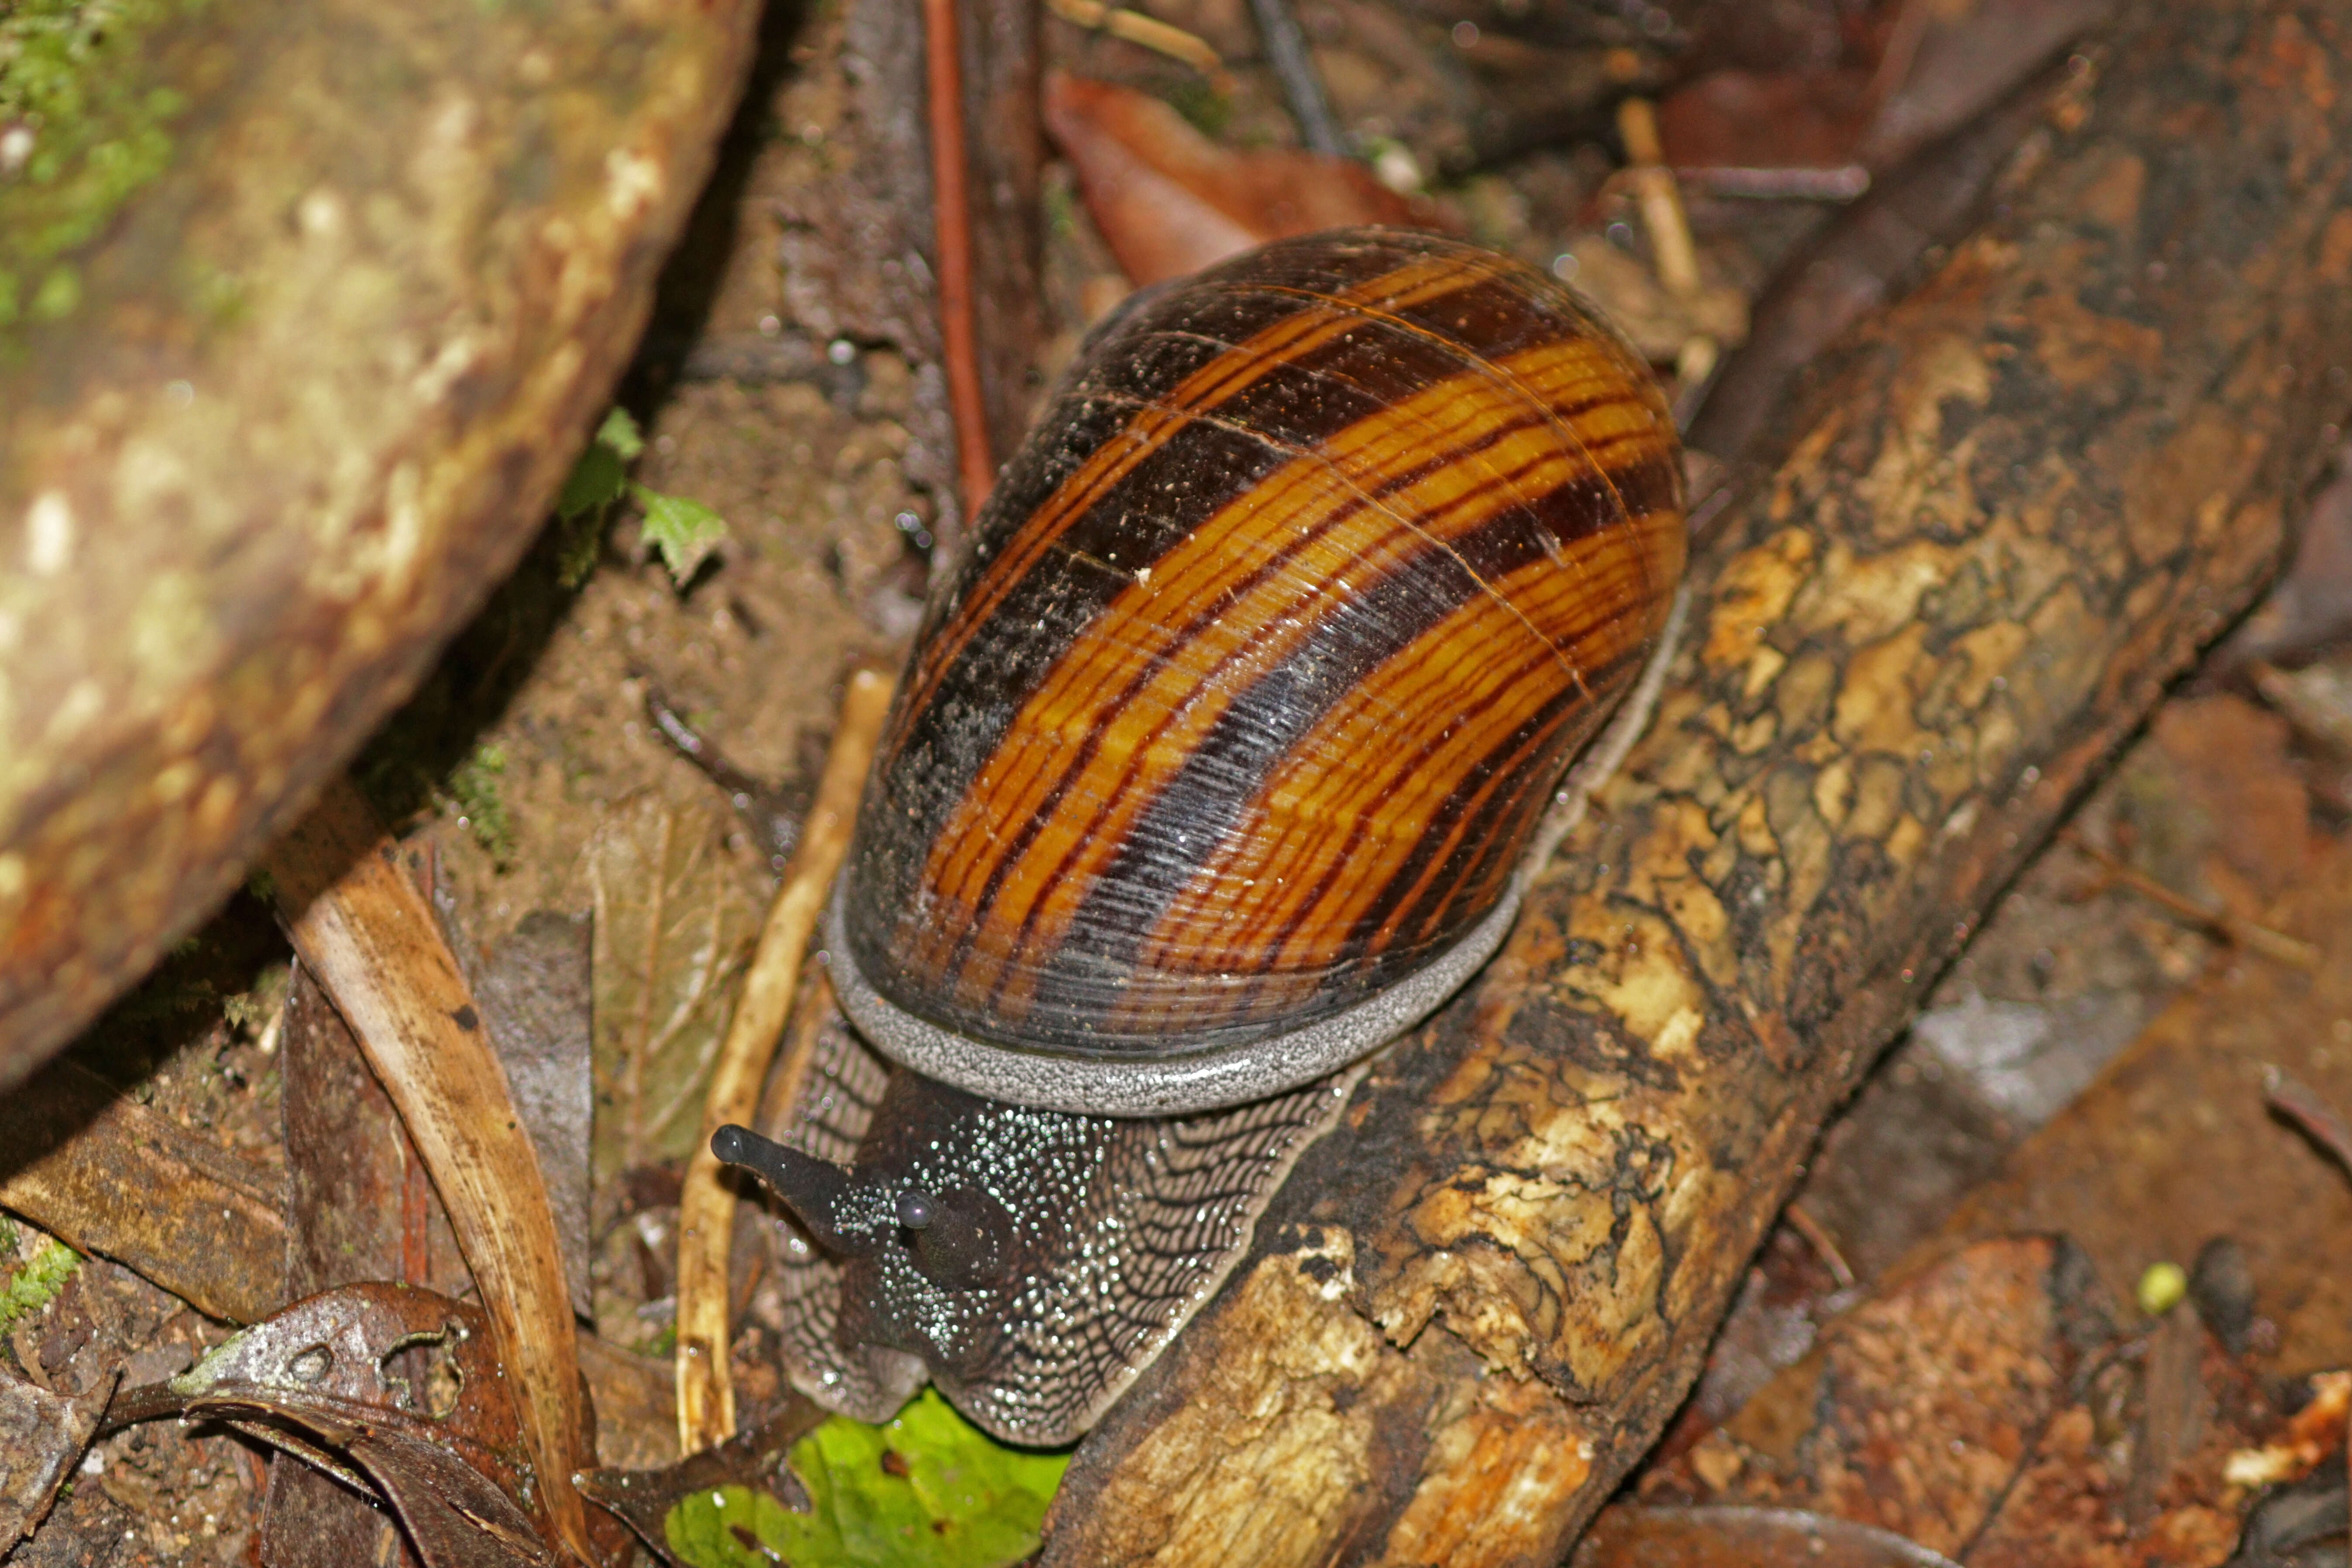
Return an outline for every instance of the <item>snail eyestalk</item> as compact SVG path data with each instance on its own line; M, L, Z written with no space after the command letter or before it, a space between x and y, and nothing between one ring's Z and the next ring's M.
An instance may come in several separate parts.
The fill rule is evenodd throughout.
M780 1196L821 1247L838 1256L852 1258L870 1256L877 1250L877 1240L856 1218L858 1184L852 1173L836 1165L763 1137L731 1122L712 1134L711 1151L722 1163L740 1166L759 1176Z
M900 1239L916 1271L945 1289L963 1289L1002 1282L1013 1237L1011 1215L996 1200L976 1188L958 1186L935 1194L919 1186L901 1186L890 1196L890 1181L838 1166L730 1123L714 1132L710 1148L721 1163L749 1169L774 1190L823 1250L845 1258L874 1257L888 1244L891 1219L906 1234Z

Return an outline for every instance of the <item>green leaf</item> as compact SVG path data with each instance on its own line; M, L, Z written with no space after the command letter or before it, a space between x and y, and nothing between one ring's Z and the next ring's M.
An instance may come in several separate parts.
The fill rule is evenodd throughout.
M611 448L623 461L632 461L643 452L646 443L633 416L624 408L617 405L609 410L597 433L596 444Z
M626 466L643 452L646 444L635 422L625 408L616 405L609 410L593 438L576 461L559 495L555 509L559 518L568 521L606 507L626 491Z
M1066 1453L1042 1454L1005 1447L966 1422L934 1391L927 1390L892 1423L877 1428L835 1416L793 1447L790 1459L813 1500L810 1513L790 1513L772 1498L740 1487L697 1493L672 1510L665 1525L671 1550L696 1568L766 1568L779 1557L799 1568L999 1568L1019 1562L1037 1547L1042 1519L1069 1459Z
M665 1520L665 1535L671 1552L696 1568L772 1568L775 1559L744 1542L764 1542L782 1539L792 1516L774 1497L740 1485L695 1493L674 1507Z
M696 500L660 493L637 485L633 490L646 509L641 533L642 541L658 551L675 583L682 588L727 535L726 524L714 510Z
M600 439L590 444L578 459L560 492L555 509L559 517L568 521L600 510L619 498L625 489L625 463L619 453Z

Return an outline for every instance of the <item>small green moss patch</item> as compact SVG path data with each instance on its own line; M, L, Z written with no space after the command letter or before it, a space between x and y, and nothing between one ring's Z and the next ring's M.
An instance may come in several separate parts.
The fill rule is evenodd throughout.
M27 320L56 321L71 315L81 300L81 279L70 255L98 237L124 203L169 167L175 149L170 127L190 106L184 93L152 80L145 45L154 32L198 8L205 0L8 0L0 5L0 332Z

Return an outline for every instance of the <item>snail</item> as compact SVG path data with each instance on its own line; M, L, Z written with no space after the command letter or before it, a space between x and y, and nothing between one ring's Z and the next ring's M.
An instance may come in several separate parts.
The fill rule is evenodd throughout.
M1101 1415L1223 1279L1299 1152L1331 1126L1370 1055L1433 1012L1502 942L1531 873L1637 728L1669 647L1686 544L1678 450L1668 409L1640 357L1577 296L1539 271L1456 240L1419 232L1359 228L1278 242L1133 299L1097 331L978 519L970 550L930 604L878 749L827 921L828 971L848 1024L826 1027L794 1123L777 1142L729 1125L713 1149L773 1186L806 1233L786 1264L786 1371L820 1404L884 1420L928 1378L980 1426L1017 1443L1068 1442Z

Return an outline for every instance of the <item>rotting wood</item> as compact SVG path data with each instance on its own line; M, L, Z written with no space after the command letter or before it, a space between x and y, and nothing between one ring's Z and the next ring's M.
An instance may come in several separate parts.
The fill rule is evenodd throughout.
M1697 563L1698 611L1655 727L1532 897L1510 943L1475 988L1378 1064L1336 1133L1307 1155L1226 1289L1081 1449L1053 1514L1046 1564L1223 1563L1236 1530L1265 1544L1258 1563L1551 1563L1655 1436L1694 1378L1715 1325L1818 1130L2008 881L2163 689L2250 600L2278 558L2286 512L2347 416L2335 366L2352 363L2352 96L2336 80L2351 42L2330 7L2237 0L2186 10L2148 2L2122 23L2104 80L2076 92L2040 174L1916 294L1859 331L1790 418L1791 450Z
M0 1087L17 1082L220 902L250 861L399 700L521 553L644 323L656 271L700 186L748 66L758 6L740 1L537 11L433 0L423 5L158 5L115 19L103 72L125 101L186 108L164 124L94 130L163 157L160 174L100 224L97 237L39 262L29 309L0 336ZM47 187L30 179L0 185L0 273L51 230L23 215Z

